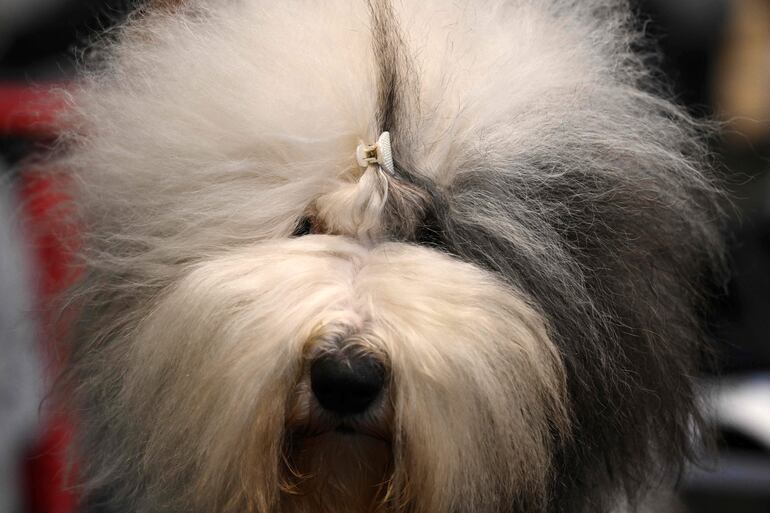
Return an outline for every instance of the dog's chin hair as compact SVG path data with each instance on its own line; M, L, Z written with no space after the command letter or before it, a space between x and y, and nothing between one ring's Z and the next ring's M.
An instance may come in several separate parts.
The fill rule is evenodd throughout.
M534 501L543 496L553 441L542 434L555 427L567 433L563 370L540 316L529 307L524 297L487 273L429 249L394 243L370 249L340 237L310 236L297 240L268 242L227 254L190 268L187 274L151 306L131 336L133 341L108 361L97 364L90 383L113 381L114 387L101 389L112 409L110 432L103 434L102 447L115 447L110 465L115 478L132 476L144 485L142 499L170 511L274 511L277 504L288 506L285 511L340 511L340 504L371 505L375 510L438 513L458 511L497 512L525 490ZM369 346L388 355L390 382L382 410L393 410L380 417L390 428L381 432L303 434L296 429L308 408L287 406L308 393L302 389L304 356L326 331L360 334Z
M287 513L356 513L365 512L374 513L391 511L388 493L392 477L393 454L391 444L387 441L369 436L352 433L330 432L310 438L296 440L285 457L285 479L281 486L280 511Z

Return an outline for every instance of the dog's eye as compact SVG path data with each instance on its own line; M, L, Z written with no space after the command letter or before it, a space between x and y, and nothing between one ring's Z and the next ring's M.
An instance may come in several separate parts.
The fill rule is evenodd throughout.
M308 216L304 216L304 217L300 219L292 234L293 237L299 237L310 234L315 233L315 226L314 222L312 218Z

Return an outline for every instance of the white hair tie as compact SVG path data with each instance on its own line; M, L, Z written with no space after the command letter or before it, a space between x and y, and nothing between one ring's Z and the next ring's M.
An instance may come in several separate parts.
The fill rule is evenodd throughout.
M394 166L392 156L390 134L386 130L380 136L374 145L366 145L362 143L357 147L356 154L357 161L360 167L365 168L371 165L378 165L391 175L395 175Z

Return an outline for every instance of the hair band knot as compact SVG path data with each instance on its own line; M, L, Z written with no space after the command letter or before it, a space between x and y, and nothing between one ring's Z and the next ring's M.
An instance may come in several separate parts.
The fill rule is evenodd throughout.
M356 154L357 161L360 167L366 168L370 165L378 165L391 175L395 175L394 166L392 156L390 134L385 130L380 136L375 144L371 145L367 145L362 143L357 147Z

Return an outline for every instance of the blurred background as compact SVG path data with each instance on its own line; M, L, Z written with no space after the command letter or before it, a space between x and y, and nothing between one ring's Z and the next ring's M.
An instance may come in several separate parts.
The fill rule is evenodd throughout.
M681 477L676 497L664 496L650 506L650 513L770 513L770 0L634 0L642 28L655 39L660 50L660 68L675 97L699 118L720 120L724 127L711 148L731 189L736 206L729 224L729 245L732 274L725 290L716 290L713 308L704 314L718 355L717 368L708 371L701 385L706 412L719 427L718 449ZM49 143L54 135L46 127L57 107L45 94L50 87L65 86L73 76L74 64L94 35L121 21L136 2L129 0L0 0L0 513L70 513L76 509L77 495L66 483L65 452L70 434L67 423L42 395L57 370L54 322L43 313L46 299L66 285L67 256L53 235L58 229L55 208L59 199L50 185L25 171L24 157Z

